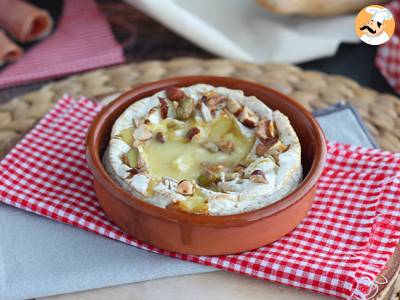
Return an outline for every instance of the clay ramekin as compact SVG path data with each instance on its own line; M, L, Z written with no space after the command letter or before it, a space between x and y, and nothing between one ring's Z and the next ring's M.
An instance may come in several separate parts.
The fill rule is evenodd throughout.
M317 181L322 172L326 155L326 145L323 133L313 116L303 107L295 101L280 93L262 85L233 78L202 76L191 76L167 79L138 86L120 96L101 111L93 122L87 136L87 162L94 176L94 185L100 205L113 222L124 231L137 239L157 247L179 253L202 255L214 255L231 254L253 249L271 243L293 230L304 218L312 204ZM111 129L115 121L126 108L136 101L171 86L189 86L198 83L203 83L235 89L243 90L245 94L255 96L273 109L277 109L288 116L300 140L302 148L302 162L304 170L304 180L291 194L273 204L254 211L234 215L222 216L197 215L159 208L136 198L120 187L106 172L101 161L104 150L109 141Z

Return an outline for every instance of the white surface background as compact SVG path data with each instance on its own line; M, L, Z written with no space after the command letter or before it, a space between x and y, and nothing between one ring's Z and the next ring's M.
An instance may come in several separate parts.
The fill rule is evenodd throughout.
M197 45L219 56L257 63L270 62L277 62L298 63L327 56L333 55L341 42L360 42L354 31L355 14L335 17L307 17L297 16L291 17L272 14L266 11L253 0L125 0L171 29Z

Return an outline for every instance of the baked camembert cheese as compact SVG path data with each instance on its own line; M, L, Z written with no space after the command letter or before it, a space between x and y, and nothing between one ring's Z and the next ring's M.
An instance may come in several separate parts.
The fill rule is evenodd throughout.
M103 163L110 176L122 187L141 200L163 208L198 214L221 215L235 214L258 209L281 199L296 188L302 178L301 151L299 140L287 117L279 111L273 111L254 96L245 96L242 91L202 84L198 84L182 88L170 87L151 96L137 101L127 108L116 121L112 129L110 142L103 157Z

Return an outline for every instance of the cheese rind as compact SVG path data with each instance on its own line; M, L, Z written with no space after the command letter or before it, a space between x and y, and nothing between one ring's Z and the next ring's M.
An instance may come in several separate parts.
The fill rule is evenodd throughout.
M167 97L164 91L138 101L127 108L114 124L109 145L103 159L107 172L124 188L140 199L160 207L181 210L186 212L216 215L224 215L235 214L260 208L275 202L282 198L295 189L302 179L301 150L298 138L287 117L278 111L273 111L255 97L244 95L242 91L202 84L182 88L187 97L193 99L196 108L191 117L177 121L172 101L166 100L169 106L167 118L163 119L160 113L160 100ZM207 94L213 94L231 99L255 114L257 120L266 119L273 122L285 151L279 151L274 154L262 156L257 155L256 148L263 141L257 137L255 130L224 109L216 110L201 102ZM208 180L198 180L204 173L204 168L210 165L222 165L215 182L211 181L212 185L202 185ZM182 180L192 181L195 189L194 195L182 195L177 190L177 184ZM143 126L152 133L153 138L141 141L131 137L131 133L139 126ZM265 180L256 182L251 180L251 174L257 171L264 175ZM188 137L189 130L196 127L195 135ZM164 140L155 139L156 133L162 134ZM132 171L134 158L138 159L134 171ZM208 148L203 145L209 143ZM216 147L217 151L210 151Z

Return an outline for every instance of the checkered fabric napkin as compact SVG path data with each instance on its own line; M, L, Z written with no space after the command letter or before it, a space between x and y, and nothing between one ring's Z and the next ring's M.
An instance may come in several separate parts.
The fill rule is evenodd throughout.
M395 20L396 24L395 32L389 41L378 47L375 63L383 75L392 87L400 94L400 1L396 0L391 2L386 6L392 13Z
M396 248L400 238L400 154L330 143L326 169L321 177L313 206L306 219L291 233L271 245L240 254L214 257L185 255L170 252L150 246L125 234L108 219L99 207L92 185L92 176L85 163L85 135L92 120L100 110L101 106L83 98L77 101L66 95L39 123L0 163L0 201L10 205L108 237L140 248L169 256L296 287L302 288L344 298L363 299L377 288L375 280Z
M106 19L99 11L94 0L65 0L64 3L63 13L54 33L43 41L36 45L25 54L19 61L12 64L0 72L0 88L57 77L68 74L99 67L124 62L123 49L115 40Z

